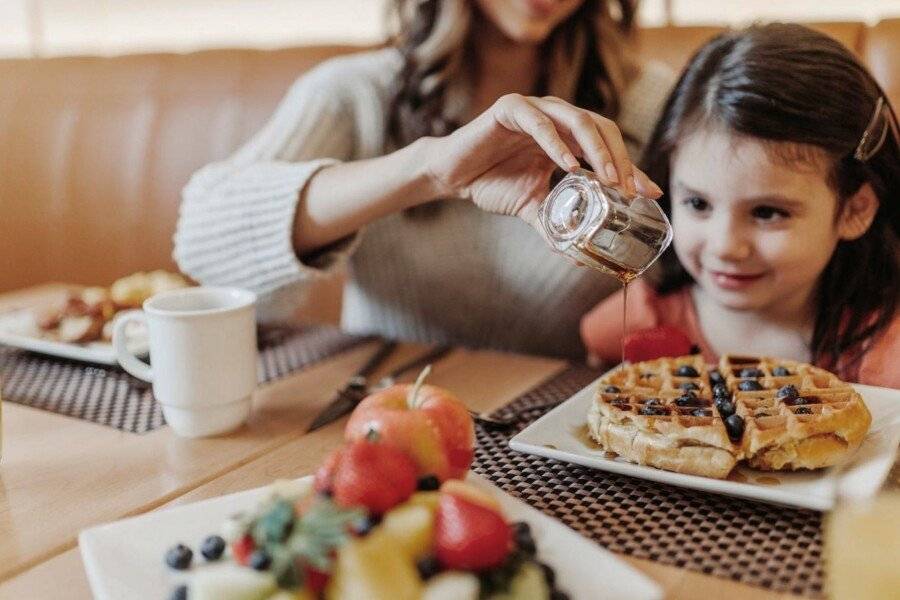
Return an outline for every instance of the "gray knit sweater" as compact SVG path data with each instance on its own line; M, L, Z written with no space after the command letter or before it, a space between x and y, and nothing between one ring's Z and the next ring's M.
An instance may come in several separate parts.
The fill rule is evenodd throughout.
M342 327L353 333L372 333L403 340L441 342L555 356L578 357L583 355L578 329L580 317L619 285L615 280L590 269L578 268L552 251L535 230L520 219L489 214L464 201L446 201L434 219L394 213L310 259L299 259L292 249L292 221L301 192L309 178L323 165L378 156L391 150L386 136L391 84L402 64L398 52L388 49L336 58L325 62L297 80L263 129L228 159L199 169L185 188L175 238L175 258L183 271L204 284L242 286L261 294L259 313L262 320L284 318L302 299L309 282L349 263L349 276L344 296ZM618 124L626 137L645 143L673 81L672 73L658 65L646 65L640 78L626 91ZM641 147L631 147L633 157Z

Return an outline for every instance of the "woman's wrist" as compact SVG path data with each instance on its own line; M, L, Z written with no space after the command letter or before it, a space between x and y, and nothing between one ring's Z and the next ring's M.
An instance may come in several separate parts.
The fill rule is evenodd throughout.
M458 194L443 183L435 174L435 161L446 160L446 156L442 157L441 146L443 138L432 137L427 136L418 139L399 151L404 153L410 177L410 188L411 192L404 200L404 205L399 207L401 210L423 204L440 199L456 197Z

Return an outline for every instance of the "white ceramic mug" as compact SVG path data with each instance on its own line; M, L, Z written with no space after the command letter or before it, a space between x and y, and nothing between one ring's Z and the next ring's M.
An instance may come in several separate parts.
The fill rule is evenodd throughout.
M124 311L116 319L113 332L113 343L118 361L127 372L153 384L153 391L167 422L178 435L189 437L209 436L231 431L245 422L249 414L252 394L257 384L257 351L255 313L256 296L251 291L235 288L196 287L162 292L143 302L143 310ZM133 321L145 322L148 330L151 366L136 358L126 347L125 328Z

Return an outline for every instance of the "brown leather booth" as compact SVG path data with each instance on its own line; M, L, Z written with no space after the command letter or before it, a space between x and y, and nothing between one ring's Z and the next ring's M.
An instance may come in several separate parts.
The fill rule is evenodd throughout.
M132 55L110 58L0 59L0 292L49 281L104 285L132 271L174 267L171 240L183 185L195 168L228 155L261 125L294 78L321 60L356 48L332 46L268 50L220 50L183 54ZM900 18L868 27L861 23L831 23L814 25L849 46L873 71L896 107L900 105ZM680 69L695 48L722 28L714 27L670 27L644 30L638 35L641 53ZM337 314L339 282L331 282L313 295L308 317L334 320Z

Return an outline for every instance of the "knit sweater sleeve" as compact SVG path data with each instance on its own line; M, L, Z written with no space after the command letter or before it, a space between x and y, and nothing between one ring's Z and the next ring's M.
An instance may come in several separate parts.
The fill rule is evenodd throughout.
M197 170L184 189L174 240L174 257L181 270L203 284L241 286L264 296L327 273L344 261L356 244L358 233L302 260L295 254L292 242L292 227L301 192L316 171L335 162L375 156L383 152L387 88L396 58L384 50L331 59L305 74L294 83L266 125L255 136L228 158Z

